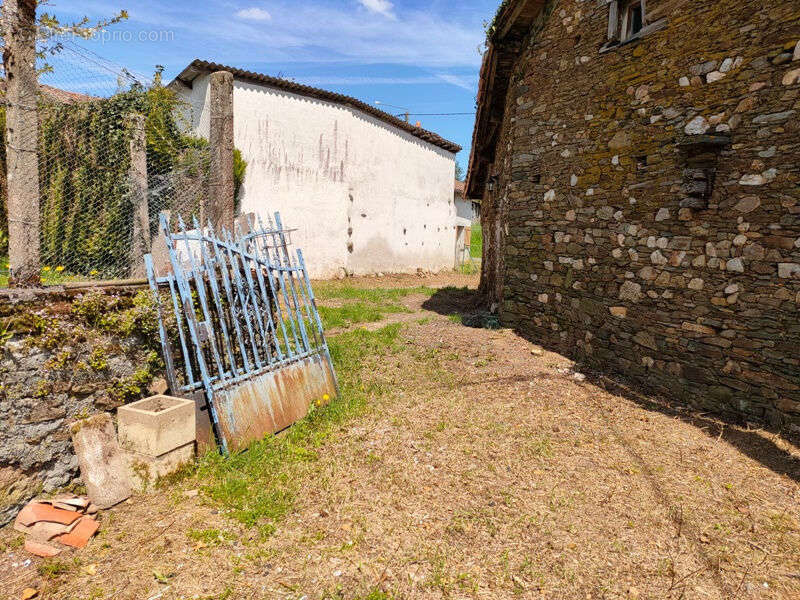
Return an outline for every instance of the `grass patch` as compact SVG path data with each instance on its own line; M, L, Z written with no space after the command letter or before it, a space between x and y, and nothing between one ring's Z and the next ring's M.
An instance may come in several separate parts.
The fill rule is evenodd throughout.
M392 596L385 592L379 589L374 589L365 595L356 597L356 600L392 600Z
M315 296L320 300L331 300L335 299L346 300L358 300L378 304L389 302L396 302L410 295L422 294L430 297L437 291L433 288L422 286L407 288L364 288L345 283L326 281L315 282L314 287Z
M231 534L215 529L196 530L192 529L187 534L189 538L206 546L214 546L222 544L234 537Z
M54 560L46 560L37 566L37 571L39 575L45 578L55 578L71 571L72 567L73 566L68 563L53 559Z
M457 270L460 274L467 275L473 275L479 273L480 270L478 266L470 261L471 262L466 262L460 265Z
M364 288L337 282L318 282L315 287L315 293L320 301L345 301L341 306L330 306L320 305L318 309L325 329L348 327L355 324L377 322L383 320L387 314L406 313L411 311L405 306L400 303L401 299L411 295L421 294L430 297L437 291L425 286L410 288L387 289L383 288Z
M369 378L376 370L381 357L398 349L397 343L401 325L394 324L375 331L358 330L335 336L328 342L340 383L340 396L325 407L313 409L306 418L298 422L282 436L272 436L251 445L247 451L226 457L214 452L206 454L198 463L196 475L204 493L215 503L223 507L228 515L245 525L258 528L264 536L271 534L280 520L292 509L300 479L299 474L304 466L317 460L319 447L334 433L340 424L365 410L370 400L388 392L389 386Z
M482 227L480 223L474 223L471 228L470 253L473 258L481 258L483 249L483 238Z
M325 329L340 328L349 326L354 324L376 322L381 321L387 314L409 312L411 311L402 305L388 304L371 304L364 302L347 303L340 307L319 306L318 309Z

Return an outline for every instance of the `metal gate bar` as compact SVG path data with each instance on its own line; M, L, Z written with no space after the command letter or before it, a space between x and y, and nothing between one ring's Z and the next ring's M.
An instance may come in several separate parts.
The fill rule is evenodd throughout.
M312 402L320 402L338 394L338 385L302 252L298 249L293 257L289 249L291 231L284 229L279 214L267 226L250 218L236 225L235 234L223 227L217 235L210 223L203 229L194 218L190 231L179 216L177 232L172 232L166 214L160 220L170 265L157 274L152 255L145 256L146 270L159 314L159 329L169 384L174 393L190 395L203 389L212 426L224 451L231 451L285 427L305 415Z

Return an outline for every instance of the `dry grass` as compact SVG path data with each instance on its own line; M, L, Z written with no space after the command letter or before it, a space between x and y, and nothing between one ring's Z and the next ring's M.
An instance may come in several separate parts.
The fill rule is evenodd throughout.
M442 315L419 310L402 327L397 340L340 375L368 390L364 408L323 423L326 434L313 442L313 455L281 471L294 492L285 515L275 521L272 536L237 520L232 508L205 492L195 499L183 496L184 489L207 488L209 483L196 475L105 513L101 537L58 569L9 568L22 554L13 546L0 556L0 588L16 599L27 585L45 590L45 599L305 598L383 599L388 598L800 598L800 454L795 446L767 432L742 429L675 409L599 375L578 381L567 358L535 348L509 331L466 328ZM307 450L309 441L298 436L296 446ZM16 537L8 530L0 535L6 543Z

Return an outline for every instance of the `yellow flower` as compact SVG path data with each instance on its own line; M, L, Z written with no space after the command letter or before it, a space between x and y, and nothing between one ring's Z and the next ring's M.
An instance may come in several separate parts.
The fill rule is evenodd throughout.
M51 269L52 268L48 266L46 266L41 269L45 272L49 272Z
M90 273L91 276L96 276L98 273L98 271L96 270L92 270Z
M59 273L63 272L65 269L65 267L63 266L59 266L54 270Z
M330 398L328 394L324 394L323 397L323 401L328 402Z

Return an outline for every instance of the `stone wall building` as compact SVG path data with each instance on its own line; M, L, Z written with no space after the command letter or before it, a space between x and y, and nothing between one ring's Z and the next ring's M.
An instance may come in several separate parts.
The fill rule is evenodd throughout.
M592 364L614 369L693 405L800 430L800 1L765 2L730 0L506 0L492 26L482 69L467 195L482 198L485 250L482 290L500 307L502 321L534 339Z

